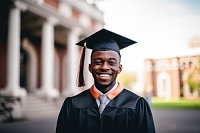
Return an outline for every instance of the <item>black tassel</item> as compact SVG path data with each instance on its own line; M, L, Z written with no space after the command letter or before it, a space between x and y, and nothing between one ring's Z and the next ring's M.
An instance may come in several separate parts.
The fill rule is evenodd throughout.
M86 41L84 44L84 48L83 48L80 61L79 68L78 81L78 87L80 87L85 86L84 73L84 62L85 58L86 46Z

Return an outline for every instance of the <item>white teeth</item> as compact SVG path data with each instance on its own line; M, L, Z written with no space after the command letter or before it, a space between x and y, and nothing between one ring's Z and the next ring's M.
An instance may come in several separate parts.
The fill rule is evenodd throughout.
M100 76L105 77L111 76L108 74L100 74Z

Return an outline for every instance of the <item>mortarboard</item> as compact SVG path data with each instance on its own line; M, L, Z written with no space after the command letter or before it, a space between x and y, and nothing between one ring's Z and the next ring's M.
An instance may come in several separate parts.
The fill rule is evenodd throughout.
M104 51L109 50L116 51L121 57L120 52L120 50L137 42L125 37L118 34L110 31L104 28L100 30L89 36L77 43L75 44L84 47L83 50L80 61L79 69L78 82L78 87L85 86L85 83L83 75L84 63L85 56L85 52L86 48L92 49L92 54L96 51Z

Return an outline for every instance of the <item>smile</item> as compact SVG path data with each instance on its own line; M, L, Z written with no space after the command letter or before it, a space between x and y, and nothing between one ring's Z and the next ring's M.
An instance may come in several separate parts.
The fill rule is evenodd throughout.
M108 77L112 75L109 74L99 74L100 77Z

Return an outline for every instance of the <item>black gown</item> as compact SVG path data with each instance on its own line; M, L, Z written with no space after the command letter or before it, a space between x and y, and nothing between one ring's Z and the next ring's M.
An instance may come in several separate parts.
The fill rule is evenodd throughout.
M108 103L102 114L100 115L96 100L92 95L89 90L89 89L73 97L66 98L64 102L58 117L56 129L56 133L155 133L154 123L151 111L149 106L145 99L125 89L118 95Z

